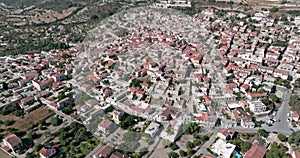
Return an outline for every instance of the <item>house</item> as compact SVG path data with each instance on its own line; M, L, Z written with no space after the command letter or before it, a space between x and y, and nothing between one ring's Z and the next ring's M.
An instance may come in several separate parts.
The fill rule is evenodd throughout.
M183 131L182 126L183 122L178 120L173 120L171 121L166 125L164 130L162 131L160 136L162 137L160 138L166 139L172 142L173 142L182 135Z
M113 130L114 123L109 120L104 120L98 124L98 128L100 132L101 130L103 133L107 133Z
M116 122L120 121L123 116L124 116L125 112L124 112L120 110L114 110L113 113L113 120L117 121Z
M3 139L3 141L4 145L8 146L14 153L17 149L21 149L23 146L23 144L20 138L14 134L11 134L9 135Z
M248 94L247 92L245 96L249 99L251 100L254 99L259 99L263 98L267 96L265 93L254 93L248 92Z
M235 134L235 130L233 128L229 128L227 129L219 129L217 134L217 138L218 137L224 140L228 140L232 139Z
M237 123L238 127L239 125L245 128L254 128L254 124L255 125L252 121L252 117L247 114L242 108L238 108L232 112L234 117L234 119Z
M261 113L266 111L267 107L265 104L258 100L256 101L249 101L249 107L252 112L257 113Z
M74 101L74 99L72 98L66 97L68 98L65 98L58 102L57 103L58 107L57 105L57 109L60 109L64 107L73 103Z
M151 122L149 126L146 128L144 132L148 134L152 137L154 137L157 133L159 129L160 125L157 123Z
M289 76L290 72L286 70L279 69L275 69L274 72L274 77L279 77L286 80L290 77Z
M300 158L300 152L298 151L293 151L292 155L291 153L291 158Z
M65 79L65 77L64 73L58 73L56 74L55 74L51 77L53 78L55 82L61 81Z
M297 121L295 122L299 121L299 114L295 111L291 112L291 114L292 120Z
M48 88L52 85L53 82L54 84L54 79L52 78L47 79L46 81L40 82L36 81L32 81L33 86L37 89L37 90L42 91Z
M111 158L129 158L129 156L123 154L117 151L116 151L112 153L110 157Z
M216 142L216 143L211 146L211 150L219 155L219 157L226 158L231 158L231 156L233 152L234 151L236 146L230 143L226 143L224 140L220 139L219 138Z
M244 158L264 158L265 154L266 154L267 150L266 148L261 146L257 144L254 144L245 154Z
M167 109L166 109L161 113L159 118L158 121L165 121L173 119L176 117L178 112L177 109L168 107Z
M114 146L110 145L111 144L107 144L103 146L98 150L97 150L93 156L91 157L96 158L108 158L110 154L111 154L114 149Z
M57 150L54 148L47 148L43 147L39 152L40 157L43 158L50 158L56 154Z
M248 84L242 84L241 88L240 88L243 93L246 93L247 89L248 91L250 87Z

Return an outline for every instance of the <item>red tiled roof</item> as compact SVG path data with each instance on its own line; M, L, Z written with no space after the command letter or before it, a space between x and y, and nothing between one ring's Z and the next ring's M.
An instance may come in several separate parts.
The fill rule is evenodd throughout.
M56 149L54 148L48 149L44 147L38 152L45 157L46 157L55 152L56 152Z
M117 151L116 151L109 157L112 158L130 158L128 156L121 153Z
M14 147L21 143L22 143L21 139L14 134L12 134L8 135L5 139L12 147Z
M97 125L104 128L108 128L111 124L113 124L111 121L107 120L103 120L102 122Z
M201 121L208 121L209 119L208 118L208 114L206 112L202 112L201 116L200 117L196 117L196 120Z
M100 153L102 157L108 157L109 154L113 151L114 147L112 145L108 144L103 146L97 151L96 152L94 155L97 157L101 156L100 155Z
M248 95L249 95L253 98L265 97L268 96L264 93L248 93Z
M11 151L11 148L9 146L5 146L1 148L7 152Z
M248 84L244 84L240 87L246 90L250 87Z
M300 152L299 151L295 151L295 158L300 158Z
M267 151L267 149L266 148L261 146L257 144L254 144L246 153L244 157L245 158L263 158Z

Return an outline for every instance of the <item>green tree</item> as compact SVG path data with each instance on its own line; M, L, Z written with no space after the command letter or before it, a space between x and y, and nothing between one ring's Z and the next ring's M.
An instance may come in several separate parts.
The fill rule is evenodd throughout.
M194 148L195 147L193 143L190 141L189 140L186 144L186 147L189 148Z
M180 150L179 152L181 157L183 157L187 156L187 152L183 151L185 150Z
M178 158L179 157L178 153L172 151L168 153L168 157L171 158Z
M169 145L170 149L175 150L179 149L179 146L175 143L173 142Z
M187 148L187 154L190 156L194 154L196 152L191 148Z
M55 117L51 119L51 125L56 126L60 126L58 125L62 124L62 120L57 117Z
M43 147L43 145L39 144L38 144L34 146L34 150L37 152L39 152L39 149L40 151Z
M278 11L279 9L276 7L272 7L270 10L270 12L274 13Z
M283 144L279 144L279 145L275 142L271 144L271 148L267 151L266 156L266 158L288 158L290 157L285 154L286 152L286 148Z
M267 131L263 129L259 129L257 133L258 133L258 135L266 138L268 136L268 132Z
M73 111L73 109L71 105L64 107L62 110L63 113L67 115L70 115Z
M289 139L284 135L282 134L278 134L278 136L277 136L280 141L285 142Z
M10 125L14 124L15 121L11 119L7 119L9 120L6 120L2 123L6 126L12 126Z

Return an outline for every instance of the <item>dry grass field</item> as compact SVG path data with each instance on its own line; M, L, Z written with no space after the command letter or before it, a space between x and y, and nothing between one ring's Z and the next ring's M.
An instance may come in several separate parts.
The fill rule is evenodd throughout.
M43 120L50 117L54 115L55 114L51 111L52 112L48 112L47 108L43 107L39 107L33 111L24 115L25 116L20 117L16 117L16 116L12 114L6 115L0 115L0 120L4 120L2 121L8 120L10 119L16 121L10 126L6 126L2 124L0 127L2 129L13 128L18 129L22 131L26 131L28 126L31 124L36 124L41 120Z

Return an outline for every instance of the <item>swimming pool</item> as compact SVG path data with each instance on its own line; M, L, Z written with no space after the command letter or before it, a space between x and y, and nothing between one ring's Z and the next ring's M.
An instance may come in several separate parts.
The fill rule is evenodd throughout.
M242 156L243 155L239 154L235 149L232 154L235 155L236 158L241 158Z

